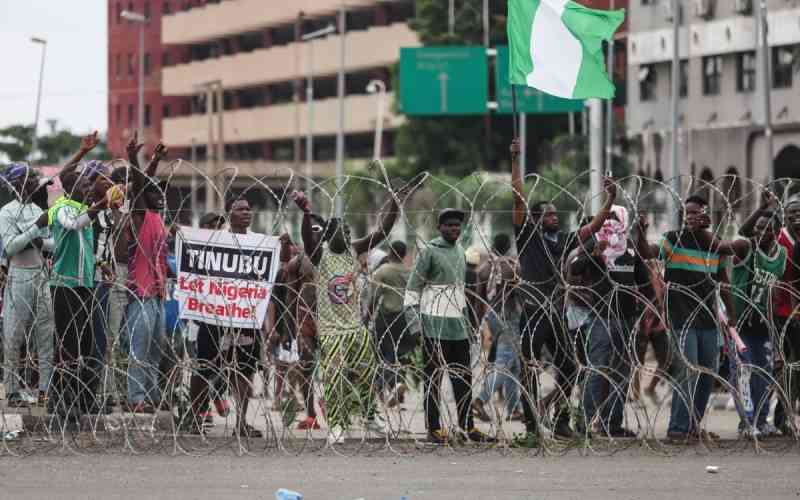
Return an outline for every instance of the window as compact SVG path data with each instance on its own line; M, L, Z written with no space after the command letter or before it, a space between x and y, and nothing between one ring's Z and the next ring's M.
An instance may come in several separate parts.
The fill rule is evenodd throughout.
M794 46L773 47L772 53L773 83L773 88L791 88L793 81L793 75L795 48Z
M121 75L122 71L121 54L116 54L115 57L115 74L118 79Z
M144 56L143 66L144 72L145 75L149 76L151 71L150 54L146 53Z
M716 95L720 94L721 86L722 62L722 56L709 56L703 58L703 95Z
M679 68L679 97L684 98L688 96L689 80L689 60L681 60Z
M162 67L166 67L170 66L171 62L171 58L170 53L165 51L162 55Z
M121 104L117 103L115 108L116 120L116 124L118 127L121 123L122 116L121 105Z
M131 53L129 53L127 58L128 64L127 63L128 69L128 76L133 76L134 72L134 55Z
M151 124L151 106L147 103L144 108L144 126L148 128Z
M640 67L638 76L639 80L640 100L643 101L655 100L657 78L657 74L653 65L641 65Z
M162 13L163 15L167 15L171 14L171 6L169 1L165 1L162 6Z
M737 54L737 92L753 92L756 88L756 53L752 51Z
M143 14L146 19L149 20L150 18L150 2L148 1L147 0L144 4L143 10Z
M134 117L134 108L133 104L129 104L128 107L128 127L130 127L133 125Z
M171 117L171 108L169 104L164 104L162 110L162 118L167 118Z

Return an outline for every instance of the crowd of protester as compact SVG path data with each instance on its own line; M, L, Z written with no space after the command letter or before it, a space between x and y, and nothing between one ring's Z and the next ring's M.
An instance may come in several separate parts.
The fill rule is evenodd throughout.
M625 406L646 396L657 403L660 380L672 389L667 438L681 443L716 437L703 424L713 387L722 381L733 396L740 419L738 432L747 439L793 434L797 388L792 379L800 357L800 238L800 197L778 199L765 191L758 206L741 226L738 239L724 240L712 229L708 200L697 194L682 200L681 223L656 241L648 241L648 219L617 203L619 185L607 177L604 204L574 231L562 230L555 205L546 200L530 201L519 168L519 143L511 143L514 235L494 234L487 256L462 244L471 215L459 209L443 209L436 215L438 237L412 248L404 241L388 239L404 205L421 185L408 183L391 192L379 214L378 228L355 240L345 219L322 216L306 193L294 191L290 197L302 215L300 243L280 234L280 261L266 321L243 328L183 318L169 290L177 271L173 246L182 229L164 221L166 183L156 176L168 149L159 143L146 166L139 166L141 145L134 134L127 148L127 162L81 161L98 144L97 133L84 137L80 150L57 175L64 193L48 205L46 180L25 163L12 163L2 171L2 181L15 198L0 209L0 238L3 248L3 364L6 407L42 406L58 425L79 425L81 415L123 411L141 415L172 410L173 396L167 388L177 368L190 359L188 434L205 435L218 416L235 415L234 435L264 436L248 409L256 376L260 373L278 411L292 416L283 422L306 432L325 428L329 443L342 444L357 423L367 433L386 434L386 411L403 406L417 377L429 442L443 444L459 440L487 443L497 438L474 421L520 420L526 430L513 441L520 446L537 446L545 433L556 438L646 437L627 423ZM253 210L246 195L227 198L224 213L203 214L200 227L240 235L252 234ZM441 385L448 378L458 418L451 425ZM541 395L545 372L553 375L553 390ZM650 345L658 364L645 370ZM190 350L175 349L177 331ZM768 422L772 399L777 401L772 423ZM295 423L298 407L307 413Z

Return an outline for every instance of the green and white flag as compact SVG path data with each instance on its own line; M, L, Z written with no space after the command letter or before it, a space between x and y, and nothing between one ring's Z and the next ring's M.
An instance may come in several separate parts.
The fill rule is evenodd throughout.
M615 89L606 72L601 41L611 39L624 19L624 10L607 11L587 8L571 0L508 0L509 15L508 24L510 83L533 87L551 95L571 99L604 98L608 99L614 97Z

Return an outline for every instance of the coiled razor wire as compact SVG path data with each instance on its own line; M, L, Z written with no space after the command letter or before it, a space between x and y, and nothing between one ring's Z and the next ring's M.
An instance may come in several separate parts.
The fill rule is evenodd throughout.
M198 327L183 319L154 336L151 360L131 355L130 313L145 306L131 294L121 273L106 282L104 299L47 296L48 265L23 282L14 268L4 282L4 322L27 317L21 329L4 325L3 345L6 357L19 362L2 364L6 382L13 379L24 397L3 401L0 421L1 453L13 456L60 453L207 454L232 451L238 454L298 454L330 451L341 455L499 452L526 455L559 455L571 452L605 456L638 447L658 456L691 453L698 449L728 452L796 453L798 441L797 401L800 366L800 320L782 321L771 312L757 319L770 326L762 344L770 352L766 364L753 364L725 335L717 315L693 289L669 283L669 300L684 298L697 305L691 315L710 314L716 319L712 368L688 360L684 347L689 332L667 313L662 266L650 262L655 297L642 289L614 283L611 295L627 296L638 305L632 320L621 322L602 305L610 299L588 286L570 284L559 261L536 263L557 269L558 293L551 297L526 296L528 288L518 273L508 282L517 302L517 311L468 287L468 304L477 324L469 326L469 365L445 363L442 343L422 341L402 314L387 321L374 311L354 311L365 330L366 356L336 364L338 391L325 390L332 376L320 367L320 338L314 336L315 306L307 298L324 292L313 271L295 276L284 294L272 293L279 328L265 329L260 340L256 373L245 373L235 347L215 346L221 352L212 360L198 361ZM398 216L391 234L380 248L401 237L409 246L407 268L437 234L436 213L446 207L459 207L468 214L461 243L482 253L482 265L492 267L499 257L490 251L493 236L502 232L515 239L511 220L512 186L500 177L478 172L457 181L423 172L412 179L391 179L382 162L373 160L364 172L347 176L341 181L307 179L290 170L266 178L244 176L233 166L212 180L187 161L177 160L160 171L166 208L160 216L180 239L180 229L202 216L190 202L193 194L170 186L190 172L219 199L247 198L255 214L252 231L287 238L302 246L300 213L291 200L293 190L304 189L322 226L334 216L335 198L343 199L344 219L359 237L374 229L382 207L398 204ZM766 192L776 198L775 213L785 227L800 224L800 204L793 199L794 181L784 178L764 185L745 179L725 177L709 182L683 177L684 193L673 192L668 181L631 176L615 180L618 204L628 208L632 228L640 217L650 221L650 240L672 228L672 210L680 211L688 195L701 192L709 199L715 235L729 240ZM525 199L556 203L563 226L576 227L588 214L588 170L562 187L535 173L526 177ZM697 385L713 386L704 419L689 418L695 439L679 442L667 437L667 422L677 397L694 409ZM39 331L55 318L56 325L90 337L74 359L58 355L64 347L54 340L55 358L40 348L54 334ZM131 373L137 369L156 378L158 397L143 401L154 412L140 413L127 400L130 387L142 381ZM590 323L570 331L564 297L577 293L589 298ZM425 399L439 407L442 428L450 436L445 444L430 444L426 428ZM781 437L766 437L752 431L761 414L772 420L776 405L785 413ZM592 363L592 335L605 335L617 328L606 363ZM523 333L526 321L547 322L559 333L546 345ZM356 294L374 289L375 267L365 263L353 269ZM464 408L491 443L471 443L458 419ZM344 439L331 439L327 410L347 411ZM498 326L505 328L514 348L489 361ZM236 424L242 400L232 394L240 381L247 380L247 428ZM778 281L769 286L769 300L780 292L800 303L797 285ZM622 423L631 436L614 435L608 421L614 405L622 404ZM746 381L760 378L767 388L765 397L754 401ZM527 435L522 408L526 401L535 415L536 433ZM520 303L536 304L537 316L520 314ZM194 385L199 386L208 404L198 406ZM558 435L566 417L573 436ZM66 302L85 309L65 311L57 306ZM18 185L4 181L12 195L19 198ZM127 217L120 213L118 230L127 230ZM596 416L586 415L587 393ZM108 164L111 170L128 164L119 159ZM104 337L107 345L101 352L94 340ZM728 286L711 277L718 293ZM327 400L333 394L347 398L347 403ZM37 382L53 363L50 379ZM524 250L512 247L512 258ZM426 393L439 385L442 393Z

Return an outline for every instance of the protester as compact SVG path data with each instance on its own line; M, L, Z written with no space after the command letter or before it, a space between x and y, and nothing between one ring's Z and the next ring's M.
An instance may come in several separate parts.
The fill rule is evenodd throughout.
M387 238L395 222L399 210L395 197L390 197L387 208L382 212L379 230L351 243L349 227L342 219L334 218L327 221L321 237L313 232L313 220L310 201L302 192L295 192L292 198L303 213L302 232L304 250L317 270L317 297L318 331L321 352L320 365L323 380L326 417L329 427L328 443L337 444L343 443L352 413L359 413L365 420L365 428L370 432L383 433L384 429L375 418L376 408L371 387L377 364L367 330L361 322L360 294L354 288L357 271L357 256L369 252ZM406 192L401 191L398 195L405 199Z
M559 437L569 438L573 436L567 402L571 395L576 371L571 345L563 315L564 287L562 283L561 270L564 258L580 244L586 242L601 228L608 217L616 196L616 185L608 178L604 183L606 194L605 204L589 223L570 233L560 230L556 207L550 203L537 201L528 206L523 193L524 187L519 162L520 143L516 140L511 143L512 173L512 187L514 194L513 221L523 283L519 290L523 308L521 316L523 369L523 386L527 394L522 400L525 417L526 435L520 444L537 445L539 433L539 417L533 409L537 405L538 393L534 364L541 359L542 350L546 345L553 357L556 371L557 395L561 402L555 416L554 434Z
M674 385L670 420L667 435L669 439L678 442L689 440L716 438L715 434L703 431L701 425L711 393L713 381L711 373L717 373L719 354L718 293L718 284L730 283L722 262L721 249L727 254L732 254L731 242L719 242L711 232L707 201L699 195L692 195L684 201L682 229L666 232L658 246L648 244L644 237L639 240L639 253L644 257L657 257L665 262L664 280L667 285L667 317L676 358L669 368ZM728 286L721 286L719 291L725 303L732 325L737 324Z
M778 338L780 325L772 319L778 317L777 309L784 304L778 302L778 292L781 288L787 265L787 252L785 247L777 243L776 237L781 231L781 221L771 212L761 212L754 227L754 237L750 240L741 240L734 243L736 253L732 275L733 299L738 321L735 326L739 330L741 338L747 348L749 361L753 366L750 382L750 395L753 405L755 422L740 421L739 432L746 435L754 425L760 437L772 437L779 431L766 421L770 410L769 389L772 371L773 350L774 340Z
M300 374L302 378L301 389L303 394L307 417L298 424L297 430L311 430L320 429L315 406L313 376L317 360L318 342L316 318L316 305L315 268L305 251L297 251L286 266L286 278L289 293L288 302L288 313L294 316L294 327L297 340ZM322 232L322 225L314 224L311 231L316 235Z
M511 240L507 234L501 232L493 238L492 251L487 262L478 271L478 287L477 294L480 299L481 315L486 317L485 325L491 336L488 360L493 365L484 383L481 393L473 402L474 414L484 421L489 421L490 417L484 406L490 402L492 396L497 389L502 389L506 404L506 414L508 418L519 418L519 390L520 362L519 358L520 342L520 302L516 289L519 275L518 262L510 256Z
M128 371L128 406L133 413L153 413L161 404L158 369L162 354L162 345L164 334L164 303L166 295L167 263L167 232L160 212L165 206L165 195L154 176L159 163L167 155L167 148L160 142L155 148L150 161L145 171L140 170L137 155L142 146L135 132L128 145L128 156L131 167L131 221L129 225L128 284L130 299L127 309L127 331L130 348Z
M5 257L8 262L3 301L3 322L5 361L4 380L7 397L6 404L10 407L27 406L32 400L46 406L53 362L54 323L50 290L47 285L47 273L42 252L53 250L53 241L48 230L37 226L36 222L44 213L41 208L31 201L36 191L42 189L38 173L24 163L13 163L5 171L2 178L14 192L16 198L0 208L0 238L4 244ZM39 376L38 397L23 393L17 373L20 365L19 353L24 344L29 357L35 351L38 357Z
M424 402L428 440L435 444L445 444L450 439L440 420L440 381L445 373L449 376L457 406L458 423L468 441L485 442L494 439L474 427L472 412L472 383L469 320L465 315L466 302L465 289L466 265L465 252L459 241L465 216L463 211L452 209L443 209L438 216L438 227L440 236L430 241L417 256L406 290L404 306L412 309L421 319L423 338L423 357L425 378Z
M634 244L628 240L628 212L624 207L613 205L609 216L595 236L595 240L573 250L567 260L567 278L571 286L567 296L577 325L580 330L580 340L585 346L588 374L583 394L583 432L591 436L592 423L596 417L598 426L602 433L613 438L626 438L637 437L635 432L623 426L625 404L629 379L634 362L631 356L637 321L640 314L639 301L653 302L653 294L649 270L643 259L634 252Z
M95 256L91 249L93 245L93 235L92 222L101 210L109 206L107 197L88 206L83 203L88 197L90 187L88 177L77 172L73 169L67 168L59 174L64 193L54 204L47 213L42 214L37 221L39 228L50 226L54 241L53 265L50 277L50 283L54 310L59 312L55 317L55 372L50 389L53 398L50 403L57 415L69 423L76 424L80 415L92 408L93 396L89 391L87 384L92 376L90 368L85 361L93 354L92 315L92 289L94 285Z
M390 393L385 405L391 408L403 403L408 388L400 379L401 366L407 363L407 357L417 346L419 339L408 329L403 310L403 303L410 274L404 263L407 253L407 245L399 240L391 243L388 249L387 262L376 271L371 280L371 302L370 309L374 317L376 341L382 360L382 390Z

